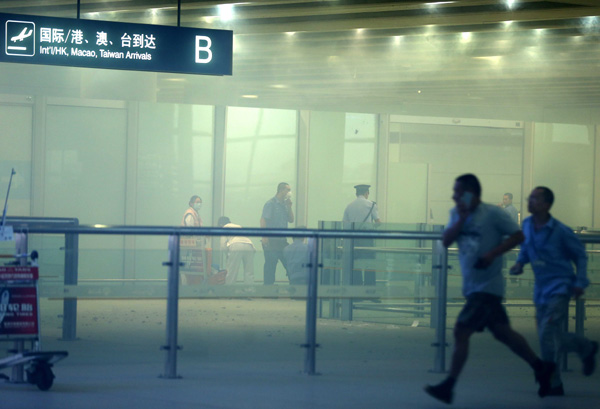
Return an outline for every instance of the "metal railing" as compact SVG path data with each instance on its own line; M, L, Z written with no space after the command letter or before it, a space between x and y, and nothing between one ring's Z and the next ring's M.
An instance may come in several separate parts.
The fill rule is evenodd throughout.
M317 305L318 291L318 270L322 267L319 254L320 244L324 239L345 239L344 246L347 252L342 266L343 284L351 277L353 267L352 263L353 239L423 240L432 241L432 282L435 287L435 297L432 301L431 315L435 330L435 340L432 345L435 349L433 372L445 372L446 350L446 319L447 297L448 251L442 244L441 225L436 232L323 230L305 229L278 229L246 228L236 229L236 235L255 237L300 237L309 239L309 278L306 301L306 339L302 346L306 349L304 367L304 372L311 375L315 374ZM167 308L166 345L161 348L167 352L163 378L177 378L177 353L178 317L180 250L180 237L185 236L231 236L231 229L207 227L135 226L82 226L73 221L72 225L56 223L48 224L37 222L24 224L24 220L8 218L16 233L53 234L62 234L70 238L65 245L65 285L77 285L77 239L79 235L148 235L169 237L169 262L162 263L168 267L167 289ZM65 303L65 314L67 307L72 311L63 321L63 339L72 340L76 338L76 297L70 296L70 303ZM583 331L584 300L577 300L576 331ZM578 235L583 243L600 243L600 236ZM351 311L352 304L346 311ZM324 295L325 299L332 295Z
M131 226L84 226L48 225L33 223L25 226L16 222L13 226L15 232L41 234L62 234L66 236L93 235L148 235L169 236L169 261L164 263L168 268L168 279L166 344L163 348L167 354L164 374L164 378L176 378L177 353L179 346L177 345L180 253L180 236L226 236L231 234L231 229L206 227ZM324 239L359 239L368 238L406 240L441 240L440 233L389 231L344 231L297 229L273 229L244 228L236 230L236 235L255 237L301 237L309 239L309 252L310 262L308 266L310 273L310 280L308 285L306 323L306 339L303 346L306 350L304 372L308 374L315 374L317 299L317 281L319 265L319 243ZM75 317L71 317L72 322L64 322L65 326L71 330L63 339L75 339ZM434 363L434 370L444 371L444 361ZM441 277L446 275L446 263L439 266ZM437 341L438 349L445 348L445 338ZM65 284L77 284L77 279L68 281L65 275ZM445 330L439 330L439 336L445 337ZM439 319L439 325L445 325L445 319ZM445 302L440 302L440 308L445 309ZM440 293L445 293L445 289L439 289ZM436 354L443 357L445 352Z

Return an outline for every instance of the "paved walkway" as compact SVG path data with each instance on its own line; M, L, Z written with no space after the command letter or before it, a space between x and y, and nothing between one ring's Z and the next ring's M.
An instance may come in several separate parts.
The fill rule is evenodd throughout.
M84 301L79 303L78 341L60 341L60 302L43 301L44 349L66 349L71 355L55 366L55 384L48 392L42 392L30 385L0 384L0 409L135 408L175 408L261 409L438 408L447 406L425 395L421 388L426 384L438 382L444 375L428 372L433 364L433 330L426 327L319 320L317 332L320 346L317 356L317 376L302 374L304 353L300 345L304 340L304 302L289 300L183 300L180 305L180 319L178 372L181 379L163 379L158 376L164 372L165 352L158 349L165 341L164 301ZM567 397L537 398L532 371L488 334L473 337L471 357L457 387L454 408L596 408L600 402L599 373L587 378L582 375L579 362L573 357L570 362L573 370L563 375ZM536 341L529 320L516 318L515 325L531 342ZM597 324L588 332L598 334Z

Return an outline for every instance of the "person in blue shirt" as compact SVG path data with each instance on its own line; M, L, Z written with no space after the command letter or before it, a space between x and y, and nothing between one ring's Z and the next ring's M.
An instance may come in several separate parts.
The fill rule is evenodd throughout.
M568 317L568 307L571 297L580 298L589 284L587 276L587 256L583 245L570 228L551 216L550 211L554 201L554 194L549 188L541 186L535 188L531 193L528 200L528 211L532 214L522 222L526 241L522 244L516 264L510 269L510 274L515 275L522 274L524 265L530 262L535 276L534 297L538 333L542 357L545 361L558 362L558 354L564 352L577 352L583 361L583 372L587 377L595 371L595 360L598 349L598 343L572 333L564 333ZM551 388L547 395L558 396L564 395L564 390L558 369L551 378ZM576 268L576 274L573 268L573 262Z
M502 302L505 290L502 272L502 255L523 241L524 237L519 227L502 208L481 201L481 186L476 176L472 174L464 174L455 179L453 199L457 206L451 210L450 220L443 233L443 246L448 247L456 240L459 248L459 258L463 280L463 294L467 300L458 317L454 329L454 346L449 374L445 380L436 385L427 385L424 390L436 399L449 404L453 399L453 389L468 357L470 339L473 334L488 328L497 340L503 343L533 368L537 380L540 384L541 398L549 388L551 376L555 366L552 362L544 362L536 356L524 337L511 327L508 316Z

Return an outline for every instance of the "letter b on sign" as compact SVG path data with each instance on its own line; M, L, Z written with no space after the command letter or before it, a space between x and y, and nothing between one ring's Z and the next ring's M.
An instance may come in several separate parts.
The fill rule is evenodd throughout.
M196 36L195 47L195 63L209 63L212 59L212 53L211 48L212 42L210 38L206 36Z

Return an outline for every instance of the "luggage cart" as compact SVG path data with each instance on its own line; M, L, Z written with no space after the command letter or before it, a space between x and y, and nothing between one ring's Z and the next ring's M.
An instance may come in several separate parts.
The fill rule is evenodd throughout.
M12 367L11 377L0 373L0 377L11 383L28 383L36 385L39 389L44 391L50 389L55 377L52 371L52 365L68 356L68 351L41 351L38 292L38 284L39 275L37 266L0 266L0 341L13 341L15 347L7 352L14 354L0 360L0 370ZM25 344L28 340L31 344L30 350L25 350Z
M8 200L13 177L16 173L13 167L10 177L4 207L0 224L0 241L15 241L16 255L2 255L1 258L15 258L14 262L9 262L7 266L0 266L0 341L14 341L14 348L7 351L13 355L0 359L0 370L12 367L12 373L10 377L0 373L0 379L4 379L12 383L29 383L34 384L41 390L49 390L55 378L51 368L53 364L67 357L69 352L63 351L42 352L41 347L39 317L38 286L39 274L37 264L38 255L36 250L27 255L27 235L14 233L12 226L6 226L6 216ZM31 341L31 350L25 350L26 341ZM28 257L32 258L31 263L27 262Z

